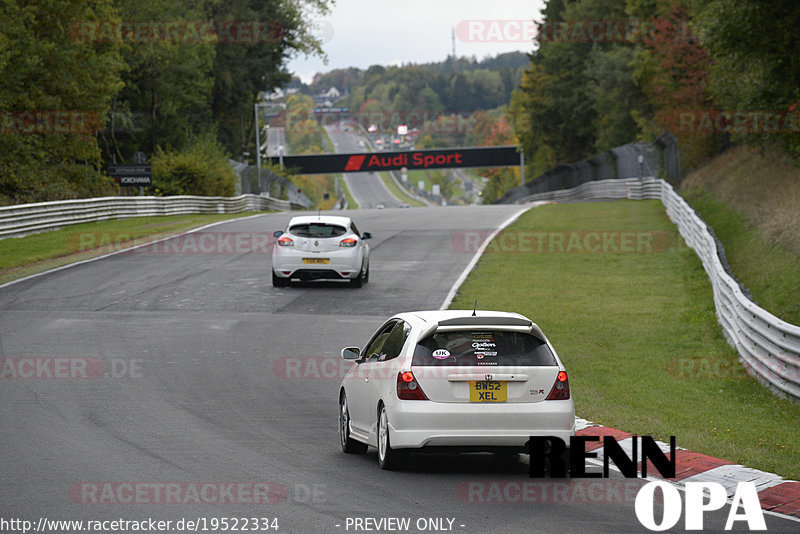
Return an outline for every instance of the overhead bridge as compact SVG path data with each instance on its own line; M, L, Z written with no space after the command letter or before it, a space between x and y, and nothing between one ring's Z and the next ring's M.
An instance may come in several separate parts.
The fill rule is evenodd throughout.
M301 155L270 157L270 163L285 167L298 174L334 174L354 172L369 172L399 170L404 168L409 170L454 168L514 166L519 165L524 168L524 156L517 146L501 146L497 147L479 147L431 150L387 151L341 154Z

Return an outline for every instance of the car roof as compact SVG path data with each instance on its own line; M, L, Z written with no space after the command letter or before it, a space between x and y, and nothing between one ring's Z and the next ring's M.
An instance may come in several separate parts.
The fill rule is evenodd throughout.
M315 215L311 216L297 216L292 218L289 223L289 227L298 224L320 223L335 224L349 228L352 220L348 217L323 215Z

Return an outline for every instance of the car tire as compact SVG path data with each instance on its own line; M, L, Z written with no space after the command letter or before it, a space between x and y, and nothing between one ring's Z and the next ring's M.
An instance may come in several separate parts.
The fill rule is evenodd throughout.
M369 281L369 265L368 263L365 272L364 270L363 280L363 284L367 284Z
M275 287L286 287L290 285L290 278L282 278L277 276L273 270L272 275L272 285Z
M339 405L339 426L340 444L344 453L353 454L362 454L367 451L368 445L354 440L350 436L350 429L349 425L350 421L349 414L349 410L347 404L346 394L342 392Z
M390 470L394 470L401 466L404 454L400 451L391 447L388 424L388 415L387 417L385 406L381 405L379 414L377 434L378 458L379 465L381 469Z
M355 288L359 288L363 286L364 280L364 272L365 271L361 270L356 278L350 280L350 286Z

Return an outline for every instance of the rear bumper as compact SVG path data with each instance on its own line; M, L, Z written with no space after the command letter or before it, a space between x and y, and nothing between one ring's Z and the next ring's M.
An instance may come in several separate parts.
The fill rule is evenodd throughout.
M292 250L282 250L273 255L272 262L272 269L276 276L289 279L296 278L303 280L334 279L349 280L357 278L361 272L363 259L359 256L348 251L334 251L323 254L314 254L307 252L300 252ZM315 258L322 257L329 260L329 264L303 264L303 258Z
M299 279L303 281L326 279L348 279L351 277L346 277L338 273L337 271L329 269L298 269L288 276L284 276L280 273L275 273L281 277Z
M399 401L391 407L387 407L390 430L390 440L393 448L450 447L523 447L532 436L555 436L567 441L575 434L574 404L571 400L563 401L544 401L533 403L503 403L491 404L461 403L439 403L428 401Z

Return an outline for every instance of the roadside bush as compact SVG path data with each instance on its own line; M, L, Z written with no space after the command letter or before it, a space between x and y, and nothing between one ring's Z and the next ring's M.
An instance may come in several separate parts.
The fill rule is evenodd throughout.
M17 135L7 134L0 137L0 205L7 205L116 195L117 188L112 179L105 175L99 167L96 150L77 136L66 135L58 136ZM68 154L77 154L86 159L82 161Z
M187 149L182 151L158 149L152 160L153 184L148 193L161 196L176 195L221 196L234 196L237 176L228 162L228 156L212 135L193 141Z

